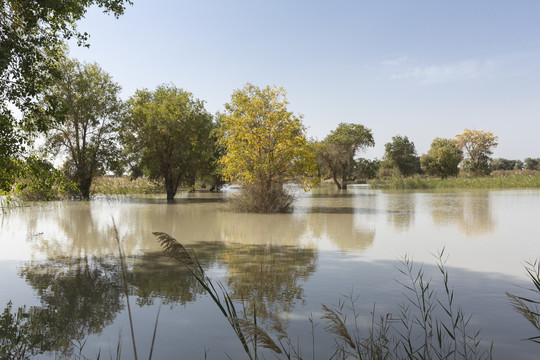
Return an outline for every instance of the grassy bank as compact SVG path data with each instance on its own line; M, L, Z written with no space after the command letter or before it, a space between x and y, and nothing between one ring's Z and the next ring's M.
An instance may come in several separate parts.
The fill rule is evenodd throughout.
M146 178L139 178L132 180L126 177L109 177L105 176L101 177L95 178L92 184L90 191L92 195L131 195L154 194L164 193L165 191L162 184L159 182L153 181Z
M489 176L476 177L468 176L460 176L456 178L449 178L445 179L435 178L431 178L419 175L411 177L405 177L395 174L390 178L386 180L374 180L370 183L374 188L391 189L525 189L540 188L540 171L498 171Z

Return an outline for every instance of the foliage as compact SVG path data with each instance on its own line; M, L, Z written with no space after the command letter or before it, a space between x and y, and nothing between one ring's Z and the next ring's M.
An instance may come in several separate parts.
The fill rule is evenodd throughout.
M286 94L284 89L267 87L262 89L248 83L243 89L236 90L232 95L231 102L225 105L226 113L220 116L219 143L226 151L220 162L225 179L235 180L245 186L243 196L251 197L259 204L252 208L247 208L242 210L262 212L282 211L288 208L289 197L284 194L283 184L299 177L305 190L309 189L311 185L310 176L315 173L315 159L307 142L301 116L297 116L287 110ZM280 205L273 202L282 200L286 202Z
M476 175L483 174L488 174L491 172L490 165L490 156L494 147L498 145L497 141L498 137L491 132L484 130L475 130L466 129L460 134L456 135L457 144L458 148L462 150L470 162L470 167L466 169Z
M355 173L359 178L364 180L368 180L376 178L380 167L381 161L376 159L374 160L360 158L356 160L355 169Z
M524 161L524 169L527 170L540 170L540 158L525 158Z
M212 161L214 143L210 136L214 126L211 115L204 109L204 102L193 98L192 94L171 85L161 85L153 92L146 90L138 90L128 103L129 107L129 115L125 119L123 125L122 138L125 148L131 159L132 167L143 169L151 179L164 179L168 201L173 199L180 185L193 186L197 177L203 175L209 168L208 163Z
M426 174L445 178L449 176L457 176L459 170L458 166L464 156L461 150L457 148L456 141L452 139L436 138L431 142L431 147L427 154L423 155L420 159L422 169Z
M381 165L382 169L396 167L402 175L409 176L418 171L418 159L416 155L416 150L413 142L410 141L407 136L395 135L397 136L392 137L392 142L386 143L385 146L385 153L383 162Z
M52 164L46 160L35 155L31 155L25 159L18 162L17 176L11 193L25 201L46 201L62 199L69 195L77 192L76 184L69 181L62 172L54 168Z
M371 130L359 124L354 124L340 123L337 128L330 133L321 144L319 148L318 155L319 160L328 168L331 176L339 189L347 189L347 180L354 177L355 162L354 158L357 152L366 148L374 146L375 144Z
M491 160L491 169L494 171L507 170L505 171L514 170L523 170L524 166L524 163L520 160L510 160L502 158L496 158Z
M57 111L59 106L53 101L49 102L47 107L36 108L36 97L40 94L56 79L60 77L58 64L64 55L64 45L66 40L75 37L80 45L88 46L86 42L89 35L78 31L76 22L84 17L89 7L94 5L117 17L123 14L126 4L131 4L131 0L50 0L46 1L34 0L0 0L0 153L0 165L4 165L9 159L21 154L28 139L18 129L23 123L14 116L14 108L24 114L33 113L34 116L26 118L34 120L32 128L39 131L45 131L48 123L38 114L49 115ZM2 182L2 175L0 175L0 188L5 189L10 186Z
M48 89L44 101L53 96L64 110L61 117L58 113L51 115L50 128L46 135L47 142L46 147L48 151L55 154L62 153L66 155L64 170L71 179L75 182L82 197L88 199L93 178L106 170L108 163L116 158L118 153L117 136L117 129L122 110L122 103L119 98L120 86L113 82L110 76L106 73L96 64L82 64L75 60L66 60L61 64L62 78Z

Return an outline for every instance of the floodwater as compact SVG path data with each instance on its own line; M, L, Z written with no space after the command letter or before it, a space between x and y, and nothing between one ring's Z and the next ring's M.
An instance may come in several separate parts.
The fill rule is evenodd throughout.
M321 304L334 308L348 297L354 297L360 332L366 335L374 305L377 316L389 313L398 320L401 305L406 304L407 289L399 283L410 284L402 272L404 255L412 259L416 270L420 265L440 298L445 299L435 254L444 249L450 284L455 292L455 304L472 316L469 325L471 333L480 329L481 346L488 348L492 342L494 359L538 359L540 345L522 340L539 334L510 304L505 292L534 296L524 288L532 286L526 275L523 263L540 258L540 190L502 191L391 192L358 187L339 192L330 188L316 189L309 193L298 192L294 213L273 215L233 213L226 204L234 192L179 194L176 203L167 203L164 197L97 199L87 202L51 202L13 209L2 215L0 223L0 304L4 307L10 299L15 307L26 305L32 319L47 335L42 347L57 350L38 356L44 359L81 354L90 359L115 357L117 344L122 344L122 358L133 358L128 314L114 229L116 225L126 259L128 290L138 354L144 358L148 357L156 317L160 308L153 359L246 359L242 346L226 319L195 279L178 263L164 256L153 232L165 232L193 251L210 278L222 282L241 311L251 318L256 313L257 324L268 329L278 320L306 359L329 359L333 352L334 338L326 330ZM349 309L347 324L353 325L354 316ZM265 349L264 358L275 358Z

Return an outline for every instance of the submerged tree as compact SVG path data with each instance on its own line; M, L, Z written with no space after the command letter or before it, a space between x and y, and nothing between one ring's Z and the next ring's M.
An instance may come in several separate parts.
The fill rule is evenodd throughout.
M359 124L354 124L340 123L336 129L332 131L320 145L319 154L319 159L328 169L338 189L346 189L348 180L354 177L354 172L356 164L354 158L357 152L364 149L375 145L371 130Z
M75 60L65 60L62 66L62 78L53 85L47 92L45 99L54 98L63 110L62 115L55 115L50 123L50 129L47 134L47 148L52 154L62 150L67 157L65 167L68 174L77 185L81 195L84 199L88 199L93 178L106 169L108 162L116 158L118 153L117 130L122 109L122 103L119 97L120 86L112 81L111 76L105 72L96 64L82 64Z
M490 165L490 156L493 152L493 149L498 145L497 141L498 137L491 132L484 130L475 130L466 129L460 134L456 135L456 138L458 146L465 154L470 163L470 171L476 175L483 174L488 174L491 172Z
M435 138L432 142L430 150L420 158L422 170L429 175L440 176L441 178L445 178L449 176L457 176L459 171L458 165L463 158L463 152L457 147L457 143L454 139Z
M138 167L146 171L151 178L164 180L168 199L172 201L180 185L193 186L201 171L209 168L208 164L212 159L214 152L214 143L210 136L214 126L212 116L205 110L203 101L193 98L192 94L171 85L161 85L153 92L146 90L138 90L128 103L129 107L129 115L124 119L122 138L127 152L132 156L132 166Z
M287 110L286 92L283 88L267 87L262 89L248 83L244 88L235 91L229 103L225 105L227 112L220 117L219 141L225 150L225 154L220 160L224 176L228 179L234 179L243 185L242 193L237 200L240 207L244 210L256 212L284 212L290 208L292 200L283 188L285 182L299 179L306 190L310 187L309 177L315 170L315 163L313 154L309 149L301 116L297 116Z

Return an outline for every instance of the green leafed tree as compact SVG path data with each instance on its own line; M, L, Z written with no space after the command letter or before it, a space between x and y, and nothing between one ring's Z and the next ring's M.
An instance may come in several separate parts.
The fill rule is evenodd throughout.
M110 75L105 72L96 64L82 64L74 60L65 60L62 65L62 77L49 88L44 99L54 98L62 109L62 114L59 118L50 120L50 128L46 135L47 140L46 145L49 152L54 154L59 153L66 156L65 166L68 175L75 183L82 197L88 199L93 178L107 169L107 164L117 158L118 154L117 130L122 114L123 105L119 97L120 86L113 81Z
M407 136L398 135L393 137L391 142L385 144L385 153L383 162L381 165L382 168L397 168L402 175L407 176L413 175L418 169L418 160L415 147L413 142L409 140Z
M48 102L49 108L43 109L43 104L36 101L37 97L57 79L61 77L61 70L58 66L64 56L64 43L71 38L76 38L79 44L87 46L88 34L77 30L77 21L83 18L90 6L96 6L117 17L124 14L126 4L131 4L130 0L0 0L0 172L4 172L11 160L22 153L28 138L19 130L23 124L19 117L14 114L18 112L25 114L34 113L34 115L25 117L35 121L31 128L35 130L45 131L47 123L41 120L39 113L44 111L46 116L57 110L54 102ZM0 174L0 188L9 188L10 174Z
M336 129L331 132L319 146L318 157L319 159L329 171L331 177L339 189L347 189L347 181L355 178L355 157L358 152L368 147L374 146L375 144L371 130L359 124L340 123Z
M286 94L284 89L268 86L262 89L248 83L245 87L234 92L229 103L225 105L226 109L220 120L219 141L225 152L220 161L223 173L227 179L239 182L243 187L237 203L243 210L255 212L283 212L288 210L292 201L283 188L284 182L299 180L306 190L311 186L310 176L315 173L315 159L306 138L302 118L287 110Z
M420 158L421 166L422 169L426 174L443 178L450 176L457 176L459 171L459 164L463 158L463 152L457 147L457 143L455 139L436 138L432 141L430 150Z
M493 149L498 145L497 138L492 132L484 130L475 130L466 129L460 134L456 135L457 145L464 153L467 158L468 169L465 169L477 175L484 174L488 174L491 172L490 163L491 158L490 157L493 152Z
M212 161L214 154L214 142L211 137L211 133L214 127L212 115L205 110L203 101L193 98L192 94L171 85L161 85L154 91L138 90L128 102L129 109L123 125L122 140L131 160L131 166L143 170L153 179L164 180L168 200L173 200L179 187L183 185L188 186L193 186L197 177L203 175L199 172L210 168L207 164Z

